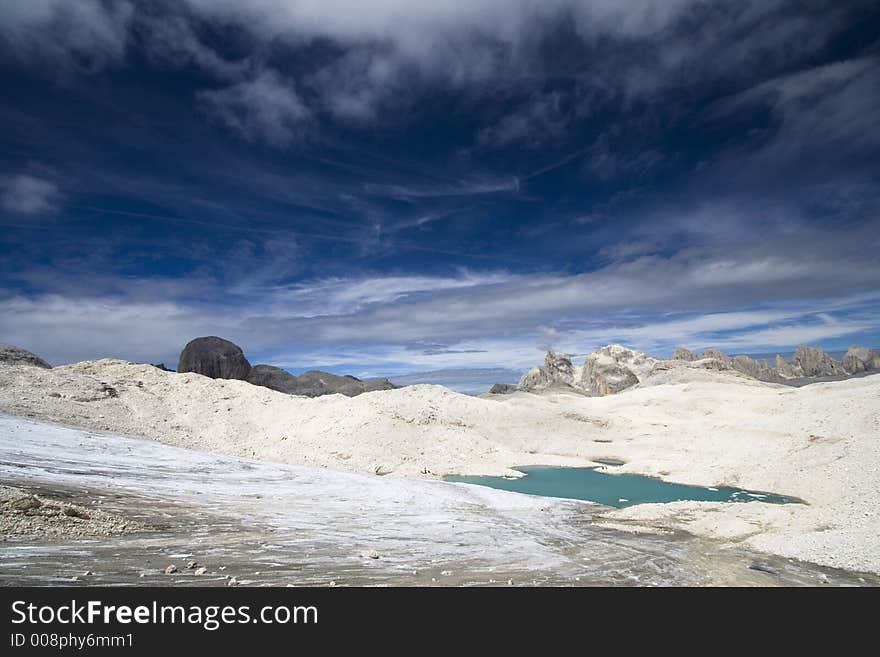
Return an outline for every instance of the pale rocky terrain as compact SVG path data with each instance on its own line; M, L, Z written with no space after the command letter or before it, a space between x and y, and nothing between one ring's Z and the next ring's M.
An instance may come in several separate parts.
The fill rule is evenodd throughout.
M761 382L735 371L707 369L688 361L670 361L646 371L639 384L613 395L590 397L564 390L474 398L428 384L363 394L353 398L336 395L314 398L290 396L240 381L213 379L191 373L179 374L115 360L102 360L47 369L21 364L0 365L0 412L144 437L187 448L282 462L430 479L447 474L516 474L512 467L531 464L592 465L595 458L615 458L626 462L614 471L653 475L672 481L710 486L730 485L802 498L807 505L684 503L639 506L605 512L605 523L642 529L684 529L698 535L745 543L752 548L845 569L880 572L880 377L872 376L795 388Z
M0 536L31 536L70 537L108 536L124 533L145 530L144 525L121 516L98 509L30 493L22 488L0 485Z

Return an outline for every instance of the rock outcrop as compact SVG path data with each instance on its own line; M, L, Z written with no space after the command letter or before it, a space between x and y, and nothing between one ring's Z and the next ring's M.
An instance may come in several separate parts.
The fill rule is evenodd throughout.
M787 362L782 356L777 354L775 361L775 369L780 378L787 379L795 378L797 376L794 371L790 363Z
M51 369L50 365L40 357L24 349L11 345L0 343L0 363L22 364L35 366L47 369Z
M842 365L829 356L819 347L799 346L795 352L790 365L797 376L804 377L838 376L847 374Z
M580 382L580 387L592 396L603 396L616 393L638 384L639 380L633 371L622 362L623 358L616 358L611 351L615 345L611 345L589 355L586 359L584 364Z
M600 396L617 393L639 383L639 373L647 373L656 361L647 357L643 352L630 350L620 345L609 345L587 356L582 366L575 366L568 355L551 352L547 353L544 364L534 368L524 375L517 386L518 390L536 392L555 388L570 389L589 396Z
M397 387L386 378L362 380L350 375L342 376L320 371L312 371L296 376L278 367L262 364L252 367L239 347L230 341L214 336L195 338L189 342L181 353L178 372L195 372L212 378L237 379L288 394L314 397L334 393L352 396L371 391L392 389Z
M292 374L280 368L268 365L257 365L252 368L247 380L251 383L289 394L314 397L329 394L342 394L348 396L355 396L362 393L377 390L394 389L395 385L385 378L362 380L350 375L341 376L319 371L310 371L298 376Z
M730 364L733 369L759 380L771 382L776 381L780 378L775 369L764 359L757 360L745 355L738 355L730 358Z
M770 382L784 382L790 379L798 379L833 376L845 376L847 372L842 365L827 354L819 347L798 346L790 362L778 354L773 365L763 359L757 360L745 355L738 355L731 357L716 349L706 349L698 358L698 362L703 359L708 359L713 362L712 367L719 369L732 369L759 380Z
M568 355L548 352L544 363L525 374L515 389L534 392L557 388L566 388L591 396L614 394L637 385L648 377L683 369L695 370L732 371L760 381L801 385L812 379L831 377L844 377L854 374L880 370L880 353L871 349L854 346L849 349L842 365L818 347L799 346L790 363L777 354L774 365L764 359L755 359L745 355L729 356L717 349L707 349L698 355L686 349L677 348L669 360L648 357L644 353L628 349L619 345L609 345L587 356L582 367L574 365Z
M845 371L850 374L857 374L865 372L876 371L880 370L880 352L865 347L857 346L851 346L846 353L843 359L842 365Z
M240 347L229 341L215 336L194 338L187 344L180 355L177 371L181 373L192 372L213 378L246 380L251 370L251 365L245 357Z
M511 384L505 384L497 383L492 386L490 390L490 394L511 394L517 391L518 389L517 385Z
M269 388L273 390L290 394L298 394L297 389L297 377L282 369L274 366L262 364L259 364L252 367L246 379L251 384Z
M542 390L552 387L573 387L575 382L575 368L569 355L548 351L543 365L537 366L525 374L521 379L518 385L518 389L531 391Z
M362 380L350 375L337 375L315 370L305 372L297 377L298 394L309 396L319 396L327 394L342 394L348 396L355 396L362 393L378 390L387 390L397 387L385 378Z
M677 348L672 355L672 360L689 361L693 361L697 359L696 355L688 349L684 348Z

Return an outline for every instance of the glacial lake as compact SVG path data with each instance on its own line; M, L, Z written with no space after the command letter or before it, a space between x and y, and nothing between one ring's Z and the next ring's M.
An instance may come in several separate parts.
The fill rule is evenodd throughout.
M677 501L762 502L774 504L803 503L800 499L764 492L725 487L703 487L672 483L651 477L627 474L609 474L593 468L577 468L546 466L527 466L514 468L527 476L519 478L484 476L448 476L445 481L482 485L504 490L534 495L584 500L619 508L645 503L663 503Z

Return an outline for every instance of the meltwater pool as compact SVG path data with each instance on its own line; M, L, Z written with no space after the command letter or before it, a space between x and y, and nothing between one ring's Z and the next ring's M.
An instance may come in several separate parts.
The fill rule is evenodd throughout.
M526 466L514 468L527 476L517 478L486 476L448 476L445 481L483 485L498 489L543 496L584 500L619 508L645 503L661 503L677 501L762 502L774 504L803 503L800 499L764 492L725 487L702 487L667 482L656 478L627 474L609 474L592 467L578 468L547 466Z

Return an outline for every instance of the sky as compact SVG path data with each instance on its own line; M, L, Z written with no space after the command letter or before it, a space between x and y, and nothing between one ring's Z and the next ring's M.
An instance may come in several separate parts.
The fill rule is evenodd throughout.
M238 343L250 359L300 371L317 368L366 376L467 368L524 369L541 361L546 348L582 355L613 341L663 356L679 346L743 353L787 351L802 343L842 350L853 343L880 346L880 5L871 1L545 0L252 0L102 1L31 0L0 4L0 341L23 346L55 364L104 357L175 365L180 350L191 337L216 334Z

